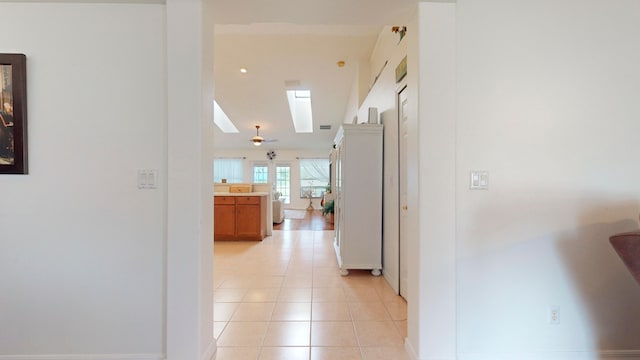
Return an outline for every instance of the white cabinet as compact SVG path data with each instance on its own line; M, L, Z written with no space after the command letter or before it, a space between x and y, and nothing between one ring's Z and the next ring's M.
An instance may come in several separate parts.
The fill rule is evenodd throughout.
M378 276L382 268L382 170L383 148L383 125L373 124L349 125L345 124L338 130L335 140L336 147L334 164L335 168L335 233L334 246L342 275L348 275L348 269L371 269L373 275Z

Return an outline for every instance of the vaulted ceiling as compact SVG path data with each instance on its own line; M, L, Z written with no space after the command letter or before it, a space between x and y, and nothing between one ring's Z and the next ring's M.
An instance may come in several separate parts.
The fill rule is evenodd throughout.
M216 26L214 47L215 99L241 132L237 134L225 134L215 128L216 147L220 149L249 149L254 147L249 140L255 135L255 125L261 125L260 134L263 138L279 140L262 146L271 149L330 149L338 126L343 122L345 111L359 63L368 61L383 25L404 25L417 0L344 0L340 1L294 0L256 1L242 0L231 1L215 0L214 10ZM314 132L310 134L295 134L285 91L292 88L311 90ZM320 125L331 125L331 130L319 130ZM291 81L299 81L299 86L291 86ZM345 61L343 68L338 66L338 61ZM239 68L246 68L248 73L241 73Z

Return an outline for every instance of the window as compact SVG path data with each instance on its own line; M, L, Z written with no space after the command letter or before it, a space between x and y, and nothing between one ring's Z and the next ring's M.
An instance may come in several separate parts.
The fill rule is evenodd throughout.
M276 165L276 179L275 183L276 187L275 190L281 193L281 197L284 201L285 204L290 204L290 185L291 173L289 165Z
M327 185L329 182L329 160L324 158L318 159L299 159L300 169L300 198L306 198L310 194L312 198L320 198L325 190Z
M294 126L296 133L312 133L313 131L312 109L311 104L311 90L287 90L287 97Z
M222 183L222 179L226 179L230 183L243 183L243 160L239 158L220 158L218 159L214 159L214 175L213 173L214 182Z
M268 166L269 165L261 163L263 164L254 164L253 169L253 182L256 183L268 183L269 176L268 175L269 171L268 170Z
M219 105L214 99L214 122L223 133L239 133L238 129L237 129L233 123Z

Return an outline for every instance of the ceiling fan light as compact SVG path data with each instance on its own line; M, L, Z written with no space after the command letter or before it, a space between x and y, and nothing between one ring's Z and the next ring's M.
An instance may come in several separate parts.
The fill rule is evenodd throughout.
M255 139L253 143L255 147L256 146L261 146L262 142L260 141L256 141Z

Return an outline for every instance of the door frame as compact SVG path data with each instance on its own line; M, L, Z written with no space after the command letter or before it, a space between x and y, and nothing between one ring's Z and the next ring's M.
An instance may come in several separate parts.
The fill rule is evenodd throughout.
M409 91L406 85L400 86L396 94L397 119L398 159L398 255L398 267L399 289L398 294L407 300L408 296L409 283L408 278L408 263L407 252L408 244L406 222L408 218L409 209L407 205L408 178L407 167L407 156L406 151L408 144L402 140L402 115L409 116L403 112L402 99L404 96L405 101L409 102ZM402 160L404 155L404 170L402 167L403 161ZM401 193L404 185L405 194Z
M395 106L385 111L380 114L381 122L384 126L384 149L383 162L384 166L383 187L383 275L396 294L400 294L400 209L399 162L399 100L399 94L408 87L404 80L397 84L395 94Z

